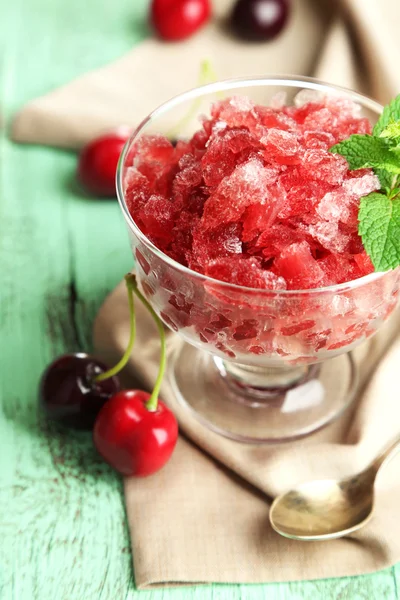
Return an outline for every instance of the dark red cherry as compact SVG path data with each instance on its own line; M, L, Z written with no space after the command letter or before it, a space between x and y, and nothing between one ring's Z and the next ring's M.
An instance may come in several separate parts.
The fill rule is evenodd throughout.
M39 398L41 406L47 417L67 427L82 430L91 430L99 412L110 397L120 390L120 385L117 376L98 383L95 382L95 376L108 370L105 364L84 353L62 355L47 367L42 376L39 386Z
M270 40L279 34L287 22L289 11L289 0L237 0L232 12L230 21L233 30L240 38L251 41L263 41Z

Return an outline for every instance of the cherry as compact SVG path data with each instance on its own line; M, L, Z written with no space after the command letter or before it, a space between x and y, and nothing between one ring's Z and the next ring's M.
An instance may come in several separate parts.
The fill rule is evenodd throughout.
M139 290L134 275L128 274L125 278L128 294L130 318L130 336L128 346L121 360L111 369L107 370L103 364L86 354L76 354L64 355L52 363L44 372L40 384L39 393L42 406L47 416L65 425L81 429L89 429L93 427L93 441L100 455L119 472L125 475L145 476L157 472L169 459L177 442L178 428L175 416L158 398L166 366L166 345L164 327L154 310ZM134 294L141 301L151 314L158 328L161 344L161 355L158 375L151 395L144 391L132 390L120 391L116 374L124 368L128 361L134 344L136 329Z
M65 426L82 430L91 430L100 410L110 397L120 390L119 380L115 376L96 383L95 377L102 373L106 372L107 368L104 364L84 353L62 355L49 365L42 376L39 388L39 396L42 407L47 417Z
M161 344L161 353L159 370L152 394L139 390L132 390L122 391L113 396L104 406L97 417L93 433L94 444L101 455L114 469L125 475L147 476L159 470L169 459L173 451L177 440L178 428L175 416L158 398L159 393L166 366L166 347L164 327L154 310L139 290L134 275L127 275L126 280L129 292L130 304L131 323L135 321L134 314L133 293L141 301L151 314L157 326Z
M130 132L126 129L122 129L106 134L94 139L83 148L78 161L77 174L78 180L85 191L95 196L108 197L115 197L115 180L118 161L123 148L126 142L129 138Z
M116 376L128 362L134 343L136 328L135 324L132 285L130 278L136 283L132 275L127 275L126 277L131 318L130 327L130 339L126 350L122 358L113 368L108 370L104 364L94 358L83 353L69 354L61 356L48 366L42 376L39 386L39 399L42 408L47 417L69 427L77 429L92 429L98 413L103 406L120 388L119 380Z
M150 9L150 16L152 24L160 37L165 40L173 41L182 40L190 36L203 26L209 20L211 13L211 9L210 0L153 0Z
M239 37L246 40L255 41L259 41L270 40L280 33L287 21L289 10L289 0L237 0L232 12L230 20L232 28Z
M178 433L178 428L175 416L161 401L157 401L157 408L153 411L148 409L147 404L151 397L149 393L139 390L124 390L114 395L102 408L95 423L93 434L94 443L101 456L116 470L126 476L148 476L162 468L169 459L176 445Z

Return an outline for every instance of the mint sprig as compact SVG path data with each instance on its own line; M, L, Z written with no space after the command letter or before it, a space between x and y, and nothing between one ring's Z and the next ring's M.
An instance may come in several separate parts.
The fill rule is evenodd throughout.
M358 215L359 225L358 231L365 249L377 271L384 271L396 268L400 265L400 93L390 104L385 107L373 130L372 135L353 135L332 147L331 152L340 154L345 157L351 171L363 168L372 168L379 179L381 186L381 192L373 192L361 198Z

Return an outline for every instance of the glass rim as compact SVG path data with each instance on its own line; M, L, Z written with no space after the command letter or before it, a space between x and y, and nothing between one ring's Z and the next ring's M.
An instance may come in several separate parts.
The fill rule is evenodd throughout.
M264 87L277 86L296 87L329 93L333 91L343 95L351 96L353 101L379 114L383 111L383 106L374 100L360 93L345 87L330 83L310 77L293 75L268 75L261 77L251 76L222 80L190 89L175 96L158 106L145 117L135 129L127 141L120 156L116 174L116 184L117 196L123 215L128 226L137 238L154 254L161 260L182 273L208 283L244 293L249 293L268 296L284 296L330 294L352 290L382 278L390 271L375 272L347 282L323 287L297 290L252 288L219 280L193 270L181 264L157 248L136 224L129 211L125 201L125 195L123 189L123 170L126 157L133 142L144 128L152 121L185 101L197 98L209 94L229 90L239 89L253 86Z

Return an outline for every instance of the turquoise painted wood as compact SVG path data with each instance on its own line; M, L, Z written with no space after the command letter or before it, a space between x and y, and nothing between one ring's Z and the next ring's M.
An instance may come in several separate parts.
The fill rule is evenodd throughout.
M132 264L122 219L115 202L92 202L76 195L71 187L76 158L71 154L46 148L16 146L9 142L3 129L0 142L0 600L182 600L239 600L368 599L399 599L400 571L398 567L368 576L325 581L257 586L224 585L139 592L135 589L120 479L94 455L90 442L85 436L62 434L44 422L37 410L36 386L44 365L60 352L90 347L91 322L103 299ZM22 103L124 53L146 35L146 0L10 0L2 4L0 18L0 100L1 122L5 123Z

